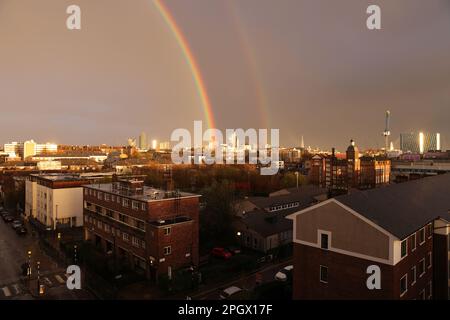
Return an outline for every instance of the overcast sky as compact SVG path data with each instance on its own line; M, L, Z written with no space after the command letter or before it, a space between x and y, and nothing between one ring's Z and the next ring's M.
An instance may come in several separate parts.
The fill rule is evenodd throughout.
M450 1L446 0L371 0L165 0L167 5L188 40L200 67L210 96L215 119L219 128L279 128L282 144L298 145L302 134L307 145L344 148L352 137L360 147L383 147L384 113L387 108L392 112L392 137L398 146L398 133L421 130L442 133L444 142L450 142ZM152 139L167 140L174 128L192 128L194 120L204 120L201 105L190 70L174 37L150 0L0 0L0 142L29 139L71 144L125 144L128 137L135 137L144 129ZM82 31L66 30L66 6L77 3L82 8ZM382 10L382 31L369 31L366 27L366 9L369 4L379 4Z

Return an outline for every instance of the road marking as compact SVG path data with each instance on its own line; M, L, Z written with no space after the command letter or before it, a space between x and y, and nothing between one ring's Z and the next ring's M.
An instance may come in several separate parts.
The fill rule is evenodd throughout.
M55 275L56 280L61 284L64 284L66 281L59 275Z
M5 296L7 297L11 296L11 293L8 287L3 287L2 289Z

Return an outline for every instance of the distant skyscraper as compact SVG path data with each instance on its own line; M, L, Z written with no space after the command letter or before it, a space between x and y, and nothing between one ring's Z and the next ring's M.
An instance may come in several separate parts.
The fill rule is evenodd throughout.
M139 149L144 150L148 149L148 147L147 136L145 132L142 132L139 137Z
M385 148L386 152L388 150L389 142L389 136L391 135L390 128L390 110L386 111L385 122L385 129L383 133L383 135L385 138Z
M23 159L27 159L28 157L35 156L37 153L36 149L37 145L33 140L29 140L31 141L25 141L23 145Z
M153 150L156 150L158 145L158 141L156 140L152 140L152 142L151 146Z
M433 134L421 132L419 133L404 133L400 134L400 147L401 151L405 152L422 153L427 152L431 150L440 150L441 146L440 145L440 133Z
M301 149L304 149L305 147L303 134L301 137L301 146L300 144Z

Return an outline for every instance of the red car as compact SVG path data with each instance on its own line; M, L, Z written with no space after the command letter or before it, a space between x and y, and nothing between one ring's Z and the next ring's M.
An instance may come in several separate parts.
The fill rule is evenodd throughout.
M214 247L211 253L212 256L224 259L228 259L231 258L232 254L224 248L216 247L215 249Z

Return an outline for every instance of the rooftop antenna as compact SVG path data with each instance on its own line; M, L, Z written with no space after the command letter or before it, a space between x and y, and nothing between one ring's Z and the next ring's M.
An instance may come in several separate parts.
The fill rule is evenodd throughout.
M389 146L389 136L391 135L390 130L390 111L388 110L386 111L385 126L385 132L384 130L383 135L385 138L385 150L387 153Z

